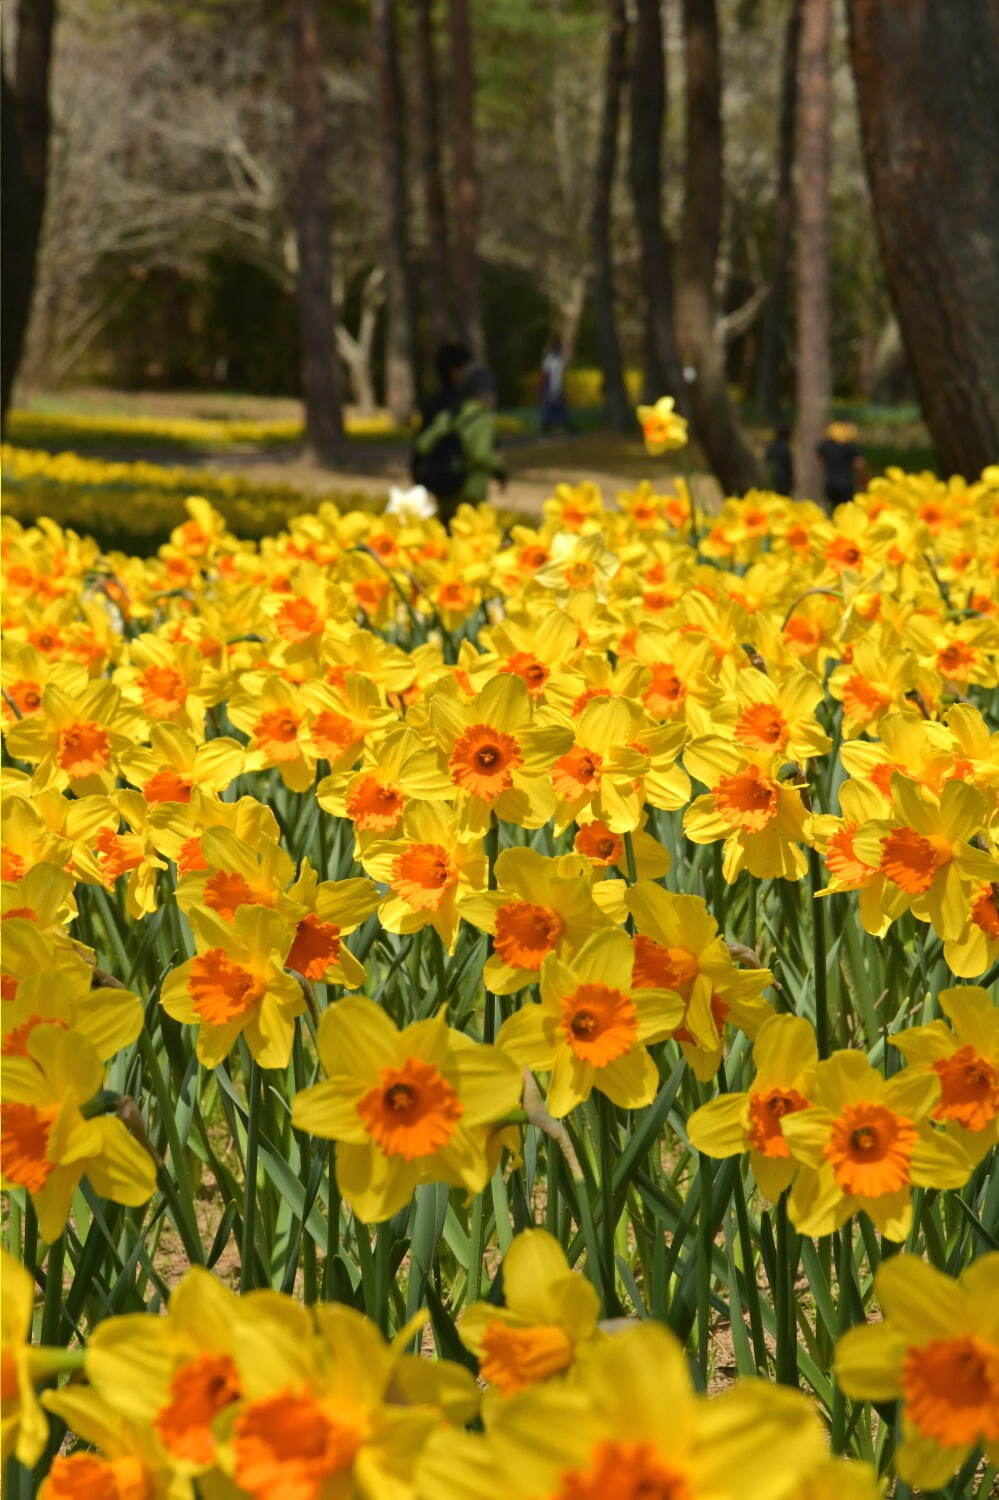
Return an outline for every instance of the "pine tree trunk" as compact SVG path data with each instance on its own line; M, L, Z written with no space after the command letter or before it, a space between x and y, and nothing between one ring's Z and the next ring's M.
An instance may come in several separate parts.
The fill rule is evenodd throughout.
M486 356L481 309L480 271L478 251L479 189L476 167L474 105L475 87L468 0L449 0L449 26L452 73L452 131L454 178L454 279L459 320L463 334L477 360L484 361Z
M379 121L382 191L385 219L385 400L393 420L403 425L410 420L415 405L414 346L414 301L408 249L408 213L404 105L396 31L395 0L372 0L372 46Z
M780 376L787 310L794 228L794 166L797 101L797 74L803 0L791 0L784 36L777 143L777 178L774 207L774 243L770 291L765 312L757 376L757 405L761 414L772 421L777 419L780 406Z
M686 397L675 344L672 251L662 223L662 142L666 97L666 77L660 0L637 0L630 88L629 178L640 242L640 278L646 306L644 387L646 399L653 400L664 394L673 395L679 406L686 407Z
M679 350L682 363L697 372L687 391L696 435L712 469L727 494L739 493L762 483L762 469L747 440L727 388L723 346L716 337L715 274L720 244L723 182L721 83L718 21L715 0L684 0L683 12L686 83L685 191L678 256L677 317Z
M608 425L615 431L627 431L634 425L625 383L615 312L612 235L612 200L621 112L621 97L627 70L627 18L625 0L610 0L607 53L604 82L604 90L596 166L592 230L594 261L594 311Z
M293 0L295 205L298 262L297 297L299 315L301 379L307 443L318 461L332 466L340 455L343 433L341 379L336 350L336 326L332 282L332 213L329 182L328 123L316 0Z
M831 95L830 51L832 0L804 0L798 78L798 219L796 296L796 386L795 485L798 496L822 499L822 471L816 452L826 422L831 391L829 340L830 318L829 293L829 194Z
M999 7L994 0L964 0L961 5L915 0L849 0L851 59L857 90L864 155L888 285L909 364L942 472L975 477L999 456Z
M431 335L435 347L455 336L455 325L449 290L449 255L446 208L441 161L439 101L432 0L415 0L417 78L421 115L422 170L428 247L427 252L428 277L427 298Z
M14 381L21 359L30 314L45 205L50 127L49 83L56 0L21 0L18 10L12 87L4 74L2 85L2 216L4 235L4 252L2 260L2 343L0 347L0 421L6 421Z

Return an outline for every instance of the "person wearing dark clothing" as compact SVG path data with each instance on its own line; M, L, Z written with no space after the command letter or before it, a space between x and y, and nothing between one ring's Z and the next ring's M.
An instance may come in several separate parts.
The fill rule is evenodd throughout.
M789 496L793 494L793 460L790 440L791 434L788 426L781 426L776 431L775 436L765 450L765 457L772 491L780 495Z
M419 406L419 432L423 431L430 425L440 412L455 405L460 385L472 366L472 355L468 348L460 343L453 342L443 344L438 350L435 362L439 386ZM411 464L412 469L415 465L417 456L414 448ZM414 468L413 476L415 481L416 477Z
M824 499L830 512L840 505L852 501L856 493L859 479L863 482L863 455L855 440L857 436L857 429L851 422L837 421L829 425L825 437L816 450L823 466L824 476Z
M449 402L442 402L417 434L414 446L413 477L437 499L439 518L448 525L462 502L477 504L487 499L490 480L495 479L504 487L506 475L496 448L496 429L492 380L485 370L474 368L464 371Z

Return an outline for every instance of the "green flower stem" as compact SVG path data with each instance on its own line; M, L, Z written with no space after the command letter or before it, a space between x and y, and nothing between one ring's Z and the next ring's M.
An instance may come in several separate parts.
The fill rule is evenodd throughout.
M262 1106L260 1068L254 1059L251 1063L247 1094L248 1105L241 1247L241 1293L252 1289L255 1280L254 1249L257 1205L257 1174L260 1115Z
M485 1217L485 1206L484 1193L479 1193L474 1198L472 1209L467 1277L466 1306L479 1300L481 1296Z
M61 1340L63 1301L63 1273L66 1243L66 1236L62 1232L50 1246L46 1263L44 1301L39 1343L49 1346L57 1345Z
M823 887L818 853L813 849L808 850L808 860L811 896L813 977L815 990L815 1018L818 1053L821 1060L829 1056L831 1039L828 1009L826 944L825 937L824 908L816 893Z
M794 1287L798 1263L797 1237L792 1235L788 1221L787 1194L786 1190L779 1198L776 1209L776 1285L774 1291L776 1332L776 1376L778 1383L798 1387L798 1363L797 1330L794 1301ZM796 1249L792 1262L791 1242L793 1237Z
M618 1299L616 1287L615 1237L616 1217L614 1202L614 1167L617 1151L617 1136L614 1106L599 1090L596 1094L599 1136L600 1186L602 1213L603 1249L605 1268L605 1308L609 1316L618 1316L623 1310Z
M853 1299L853 1271L852 1234L849 1222L839 1230L837 1237L837 1338L841 1337L851 1325L851 1311ZM831 1446L835 1454L842 1455L846 1449L847 1402L844 1394L838 1384L834 1381L831 1416Z
M697 1362L699 1372L706 1388L708 1374L711 1264L714 1246L713 1170L710 1158L703 1153L699 1153L699 1245L697 1255L697 1301L698 1339Z

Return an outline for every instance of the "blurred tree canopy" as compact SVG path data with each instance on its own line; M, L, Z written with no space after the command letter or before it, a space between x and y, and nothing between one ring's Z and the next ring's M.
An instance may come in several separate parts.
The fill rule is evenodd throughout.
M167 4L136 0L61 0L54 47L48 206L22 382L33 387L94 380L123 385L228 386L249 391L293 393L298 387L289 19L279 0L188 0ZM590 231L608 21L606 0L492 0L471 6L483 313L488 354L504 402L519 403L552 327L579 361L597 363ZM355 357L345 368L353 398L384 398L385 198L379 187L379 108L371 45L371 7L362 0L318 0L325 52L336 295L346 344ZM716 290L721 315L758 308L726 347L731 382L752 391L774 245L775 138L785 0L720 0L726 172ZM834 56L832 353L835 391L852 397L899 377L890 357L890 314L872 230L859 150L845 36L839 34ZM407 136L409 254L416 274L419 384L430 376L430 252L420 157L421 104L416 56L416 5L400 0L395 15ZM624 359L640 363L644 314L638 271L639 247L621 165L610 200L617 309ZM679 234L683 203L683 38L679 5L664 9L667 66L672 76L665 131L664 223L672 240ZM445 182L453 170L454 120L446 3L430 6L435 31L439 118ZM784 390L791 342L783 329ZM363 328L365 306L373 301L378 315Z

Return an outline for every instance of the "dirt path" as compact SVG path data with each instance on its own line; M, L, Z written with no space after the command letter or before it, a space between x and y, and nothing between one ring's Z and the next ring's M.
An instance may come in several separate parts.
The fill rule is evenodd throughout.
M674 464L648 458L639 442L603 432L555 439L516 438L501 445L509 477L505 491L494 486L491 497L495 503L530 516L540 516L544 500L553 494L558 483L596 482L608 502L646 477L667 492L673 488L680 469ZM228 451L209 454L157 455L155 460L243 475L251 483L289 485L316 496L334 490L382 495L390 485L409 486L408 450L400 444L367 442L356 445L350 456L350 468L331 470L319 466L300 453L251 454ZM719 490L712 476L694 469L699 503L713 509L718 503Z

